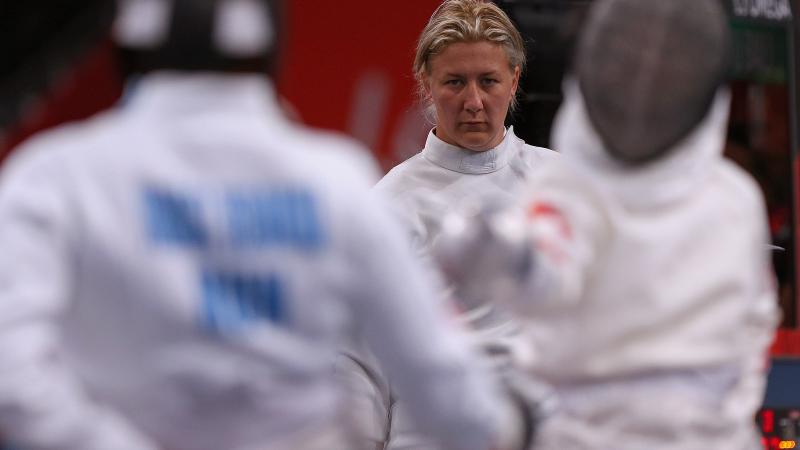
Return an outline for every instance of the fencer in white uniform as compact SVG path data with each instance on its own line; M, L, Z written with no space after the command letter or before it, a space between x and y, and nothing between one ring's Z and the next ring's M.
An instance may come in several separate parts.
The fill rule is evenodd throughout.
M447 212L466 203L486 201L509 202L530 175L558 154L548 149L528 145L503 123L514 104L520 72L525 64L524 44L517 30L502 10L492 3L474 0L450 0L442 4L434 13L419 40L414 70L430 114L435 118L436 127L429 132L424 149L388 172L376 186L375 191L390 201L397 218L412 240L411 244L421 260L419 264L434 275L437 269L429 260L427 253L431 243L435 241ZM374 369L374 362L364 352L348 351L346 364L356 377L353 390L361 411L368 440L378 448L419 450L438 448L435 444L416 433L403 400L392 393L392 380ZM471 329L474 345L490 352L496 365L505 365L519 355L511 355L513 349L521 347L513 320L484 301L467 304L454 304L447 300Z
M340 388L331 374L336 352L345 337L358 331L393 380L423 429L449 449L521 448L524 427L517 409L469 351L456 327L439 306L430 277L417 266L401 233L369 192L377 171L364 150L345 139L309 130L285 120L268 77L261 72L274 46L275 1L130 1L124 4L115 34L147 72L121 105L84 123L66 126L29 140L7 163L0 180L0 427L7 438L28 450L329 450L341 444ZM211 47L201 48L196 34L211 31L194 23L215 27Z
M413 246L422 266L435 271L435 265L430 264L428 252L439 233L444 219L453 208L467 204L489 201L507 205L532 173L557 154L548 149L528 145L514 134L513 128L509 128L503 141L498 147L480 152L460 148L447 143L438 138L433 130L429 134L425 147L421 152L392 169L375 188L389 199L404 229L411 237ZM456 303L461 318L470 328L475 346L491 352L499 365L515 364L514 359L527 359L519 337L517 325L510 314L494 307L488 298L479 301ZM382 403L390 406L391 423L388 437L391 449L412 449L433 448L430 443L422 445L420 436L414 433L405 408L384 386Z
M391 201L401 222L411 237L413 246L423 257L427 257L428 248L441 231L441 223L447 212L471 202L478 203L490 199L496 199L502 202L510 201L529 176L558 154L550 149L528 145L514 134L513 127L508 127L500 144L493 148L481 151L468 150L448 143L437 137L435 130L430 130L423 150L392 169L376 186L376 190Z
M524 332L537 351L529 374L554 386L561 400L561 411L541 427L536 449L614 450L726 448L744 450L760 449L754 417L762 399L769 346L778 318L764 201L756 183L749 175L722 157L730 97L723 83L729 39L724 13L716 2L708 0L600 0L594 4L578 51L576 77L565 84L566 98L555 123L554 142L564 156L533 176L525 202L505 212L448 218L435 252L449 278L458 284L459 295L482 297L490 291L525 318Z

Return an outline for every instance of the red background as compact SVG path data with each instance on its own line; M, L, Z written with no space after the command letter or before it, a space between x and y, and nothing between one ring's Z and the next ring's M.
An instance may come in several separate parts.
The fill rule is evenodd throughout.
M368 145L386 169L420 148L399 148L398 144L409 142L414 147L424 140L425 126L415 109L414 82L411 72L415 41L431 13L438 4L438 0L421 0L387 3L364 0L333 1L327 0L290 1L288 36L282 73L277 81L279 90L296 109L301 119L309 125L348 132ZM104 43L86 55L29 109L18 125L9 130L5 140L0 142L0 158L33 132L64 122L84 118L113 104L121 93L122 83L116 71L110 44ZM376 103L379 107L359 109L357 100L360 91L362 103ZM358 125L366 120L373 125L359 133ZM378 89L369 89L370 80L377 81Z

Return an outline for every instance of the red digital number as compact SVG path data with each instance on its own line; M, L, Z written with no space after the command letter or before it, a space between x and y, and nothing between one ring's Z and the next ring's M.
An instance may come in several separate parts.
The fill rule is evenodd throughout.
M761 417L761 422L762 430L764 434L770 434L774 432L774 410L762 410Z

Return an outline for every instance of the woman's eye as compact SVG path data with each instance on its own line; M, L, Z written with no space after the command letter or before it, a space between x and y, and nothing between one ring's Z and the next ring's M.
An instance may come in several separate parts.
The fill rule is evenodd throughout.
M455 79L451 79L453 80L448 80L444 83L447 85L455 86L461 84L461 80Z

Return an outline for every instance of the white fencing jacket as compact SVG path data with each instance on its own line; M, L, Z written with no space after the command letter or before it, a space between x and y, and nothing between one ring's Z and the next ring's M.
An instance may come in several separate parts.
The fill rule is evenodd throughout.
M397 166L381 179L375 188L377 192L387 198L393 207L396 216L411 238L412 245L424 265L434 270L435 265L430 258L429 251L441 231L442 223L448 214L487 202L503 205L515 202L529 177L549 161L558 157L558 153L545 148L530 146L515 135L512 127L507 130L503 141L495 148L480 153L448 144L437 137L434 130L430 130L425 146L422 151ZM509 317L491 306L491 299L486 299L486 305L460 305L469 312L465 318L470 318L472 327L486 331L495 337L498 327L507 328Z
M506 204L513 201L532 173L540 169L547 161L558 157L558 153L545 148L530 146L514 134L513 128L509 128L501 144L490 150L479 152L463 149L444 142L431 130L422 151L392 169L376 186L376 191L389 199L400 222L406 229L423 266L433 273L437 269L427 254L441 230L442 223L447 214L468 206L488 201ZM470 321L470 328L477 330L470 336L478 347L488 344L519 345L516 339L517 329L513 320L501 310L491 307L490 298L484 305L461 305L466 310L461 319ZM390 449L427 449L436 447L413 432L413 425L408 423L405 401L401 394L398 413L392 414Z
M442 221L447 213L470 202L480 202L486 199L512 199L533 171L558 154L548 149L528 145L515 135L512 127L507 130L503 141L495 148L481 152L463 149L444 142L435 135L434 130L430 130L425 146L422 151L392 169L376 186L376 190L390 199L418 250L425 253L440 232Z
M425 273L420 270L400 233L367 193L376 172L363 152L348 141L300 128L282 117L269 84L257 76L162 74L145 77L126 105L83 124L65 127L32 140L8 162L0 179L0 427L10 439L29 450L227 450L272 448L270 443L334 419L338 391L330 374L335 354L345 336L357 329L370 345L423 426L451 449L486 449L505 418L505 407L483 369L475 365L454 325L446 320Z
M759 188L751 177L721 156L727 122L729 94L720 91L707 118L665 157L643 167L627 168L610 158L590 125L578 87L568 83L566 101L557 118L553 142L564 157L534 175L525 207L538 256L526 286L527 292L510 303L526 317L525 332L538 351L533 373L556 386L564 396L566 418L541 430L542 449L594 449L639 450L644 449L755 448L754 416L763 395L767 351L778 317L771 264L765 206Z

